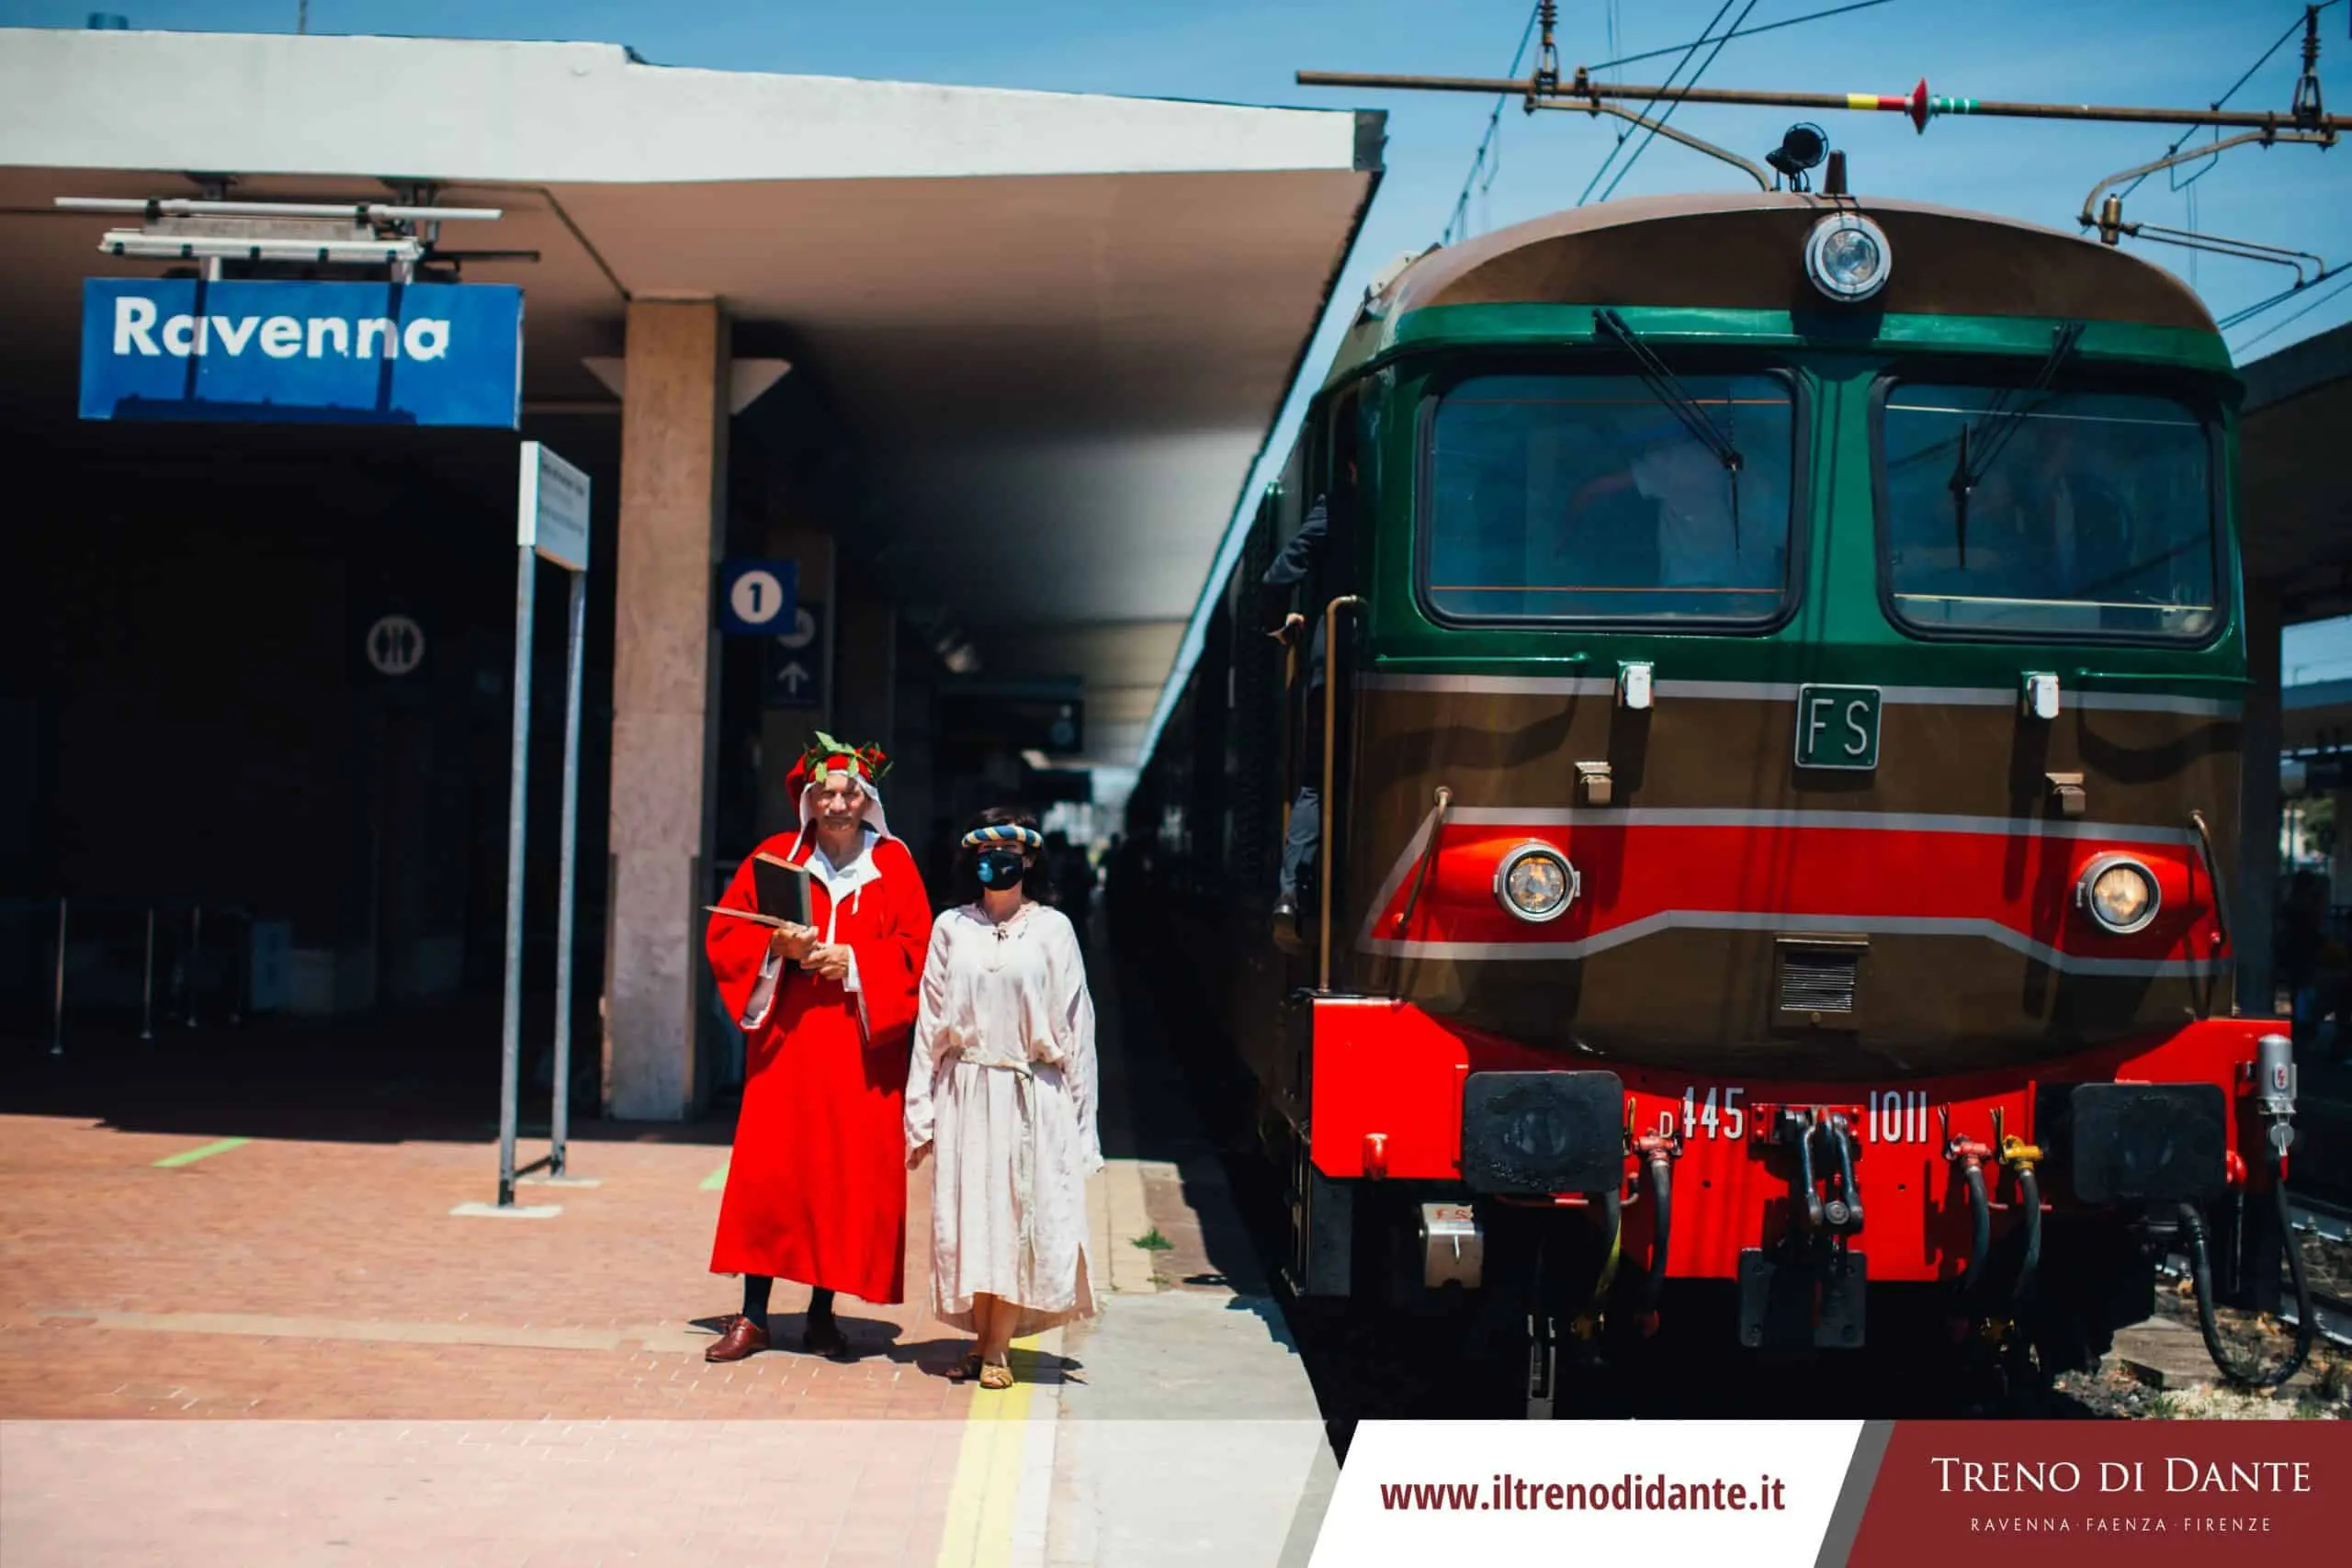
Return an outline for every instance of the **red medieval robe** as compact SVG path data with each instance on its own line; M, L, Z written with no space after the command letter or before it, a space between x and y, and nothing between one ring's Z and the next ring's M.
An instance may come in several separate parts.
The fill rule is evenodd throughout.
M752 922L714 915L707 935L707 953L729 1013L747 1027L746 1084L709 1266L713 1273L766 1275L831 1289L880 1304L903 1299L907 1179L902 1114L919 984L932 926L929 900L914 861L902 841L871 837L864 859L828 875L821 859L811 868L811 914L823 942L848 945L854 953L853 988L783 963L758 1014L752 1017L771 930ZM811 863L814 834L774 837L760 848L799 865ZM720 900L725 907L755 908L749 859Z

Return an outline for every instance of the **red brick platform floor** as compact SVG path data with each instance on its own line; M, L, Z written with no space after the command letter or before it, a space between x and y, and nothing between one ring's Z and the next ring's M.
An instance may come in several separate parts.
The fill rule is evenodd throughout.
M154 1163L212 1146L204 1137L119 1132L84 1122L0 1116L0 1417L220 1416L600 1420L608 1417L958 1416L972 1393L945 1380L960 1342L917 1306L841 1306L858 1359L848 1365L778 1351L725 1367L700 1359L710 1335L692 1323L735 1309L738 1286L706 1270L725 1148L667 1143L574 1143L571 1173L597 1186L524 1186L521 1203L561 1207L547 1219L453 1217L451 1210L493 1193L495 1150L447 1143L244 1142L177 1167ZM775 1304L780 1340L796 1342L805 1293L780 1284ZM909 1297L927 1301L925 1258L909 1258ZM928 1199L920 1176L910 1201L918 1215Z
M709 1320L738 1304L737 1282L706 1272L725 1147L679 1142L575 1141L571 1173L596 1185L525 1186L524 1204L561 1206L552 1218L458 1217L451 1210L493 1194L495 1149L450 1142L242 1141L119 1130L76 1118L0 1116L0 1409L7 1473L0 1549L11 1563L153 1561L166 1524L185 1562L696 1562L739 1558L860 1565L938 1562L976 1393L946 1379L966 1342L912 1305L840 1304L856 1359L842 1364L782 1349L729 1366L704 1362ZM806 1292L779 1284L774 1319L780 1343L796 1345ZM928 1302L925 1257L909 1257L909 1299ZM909 1196L918 1216L929 1199L921 1176Z

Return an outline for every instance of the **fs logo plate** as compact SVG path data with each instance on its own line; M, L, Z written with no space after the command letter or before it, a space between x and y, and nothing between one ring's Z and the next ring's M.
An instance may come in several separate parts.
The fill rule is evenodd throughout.
M1807 683L1798 688L1794 758L1798 768L1865 771L1877 767L1882 699L1877 687Z

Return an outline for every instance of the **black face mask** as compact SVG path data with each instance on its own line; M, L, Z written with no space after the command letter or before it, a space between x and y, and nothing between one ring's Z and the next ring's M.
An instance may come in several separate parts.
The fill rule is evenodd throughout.
M1023 879L1024 868L1020 852L1011 850L998 849L981 852L977 858L977 874L982 888L990 891L1001 891L1018 886Z

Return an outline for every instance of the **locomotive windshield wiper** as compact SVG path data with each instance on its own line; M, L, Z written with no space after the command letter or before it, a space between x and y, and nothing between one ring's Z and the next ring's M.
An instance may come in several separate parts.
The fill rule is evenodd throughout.
M1593 312L1597 332L1614 340L1634 358L1635 375L1656 400L1677 417L1692 437L1707 448L1724 467L1730 490L1731 520L1736 550L1739 540L1738 477L1745 463L1732 438L1682 387L1659 357L1615 310L1603 308Z
M1969 502L1974 489L1983 480L2030 412L2041 406L2056 374L2072 355L2085 329L2082 321L2067 321L2055 329L2053 345L2027 389L2007 388L1996 394L1978 422L1961 427L1954 469L1947 484L1954 498L1957 563L1964 570Z

